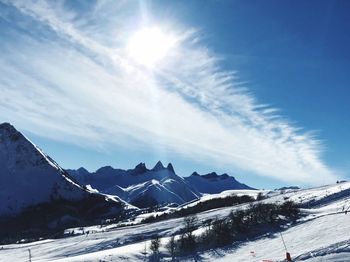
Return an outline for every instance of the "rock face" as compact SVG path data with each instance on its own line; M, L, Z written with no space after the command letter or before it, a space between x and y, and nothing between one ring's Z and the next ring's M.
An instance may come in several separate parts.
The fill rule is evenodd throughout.
M140 163L133 169L126 170L118 169L114 169L111 167L103 167L92 173L86 173L85 169L81 168L77 170L67 170L71 175L81 183L85 185L89 185L101 192L108 194L115 195L128 202L138 207L147 207L157 205L164 205L174 203L180 205L198 198L201 195L194 189L181 177L176 174L172 165L168 164L166 168L160 161L151 169L148 169L144 163Z
M53 160L43 152L23 135L19 132L9 123L4 123L0 125L0 198L1 202L0 209L0 217L16 216L28 208L38 205L62 201L73 202L82 201L93 198L96 204L102 205L107 202L106 197L101 195L96 194L82 187L65 171ZM112 202L118 206L121 204L117 200L109 199L108 201Z
M239 182L233 177L226 174L219 175L214 172L203 175L199 175L196 171L190 176L185 178L186 182L187 182L197 191L203 194L212 194L219 193L226 190L249 189L254 189L244 184Z

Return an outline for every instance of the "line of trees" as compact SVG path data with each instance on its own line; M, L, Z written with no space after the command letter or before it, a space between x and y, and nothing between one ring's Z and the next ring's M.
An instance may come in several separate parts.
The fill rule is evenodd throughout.
M280 229L282 225L289 223L295 223L300 214L299 208L292 201L288 201L281 204L259 203L250 205L248 208L232 212L225 218L221 219L217 218L216 219L199 222L198 218L192 215L184 218L183 224L183 228L178 238L172 236L165 247L166 247L173 261L176 261L176 257L189 255L199 251L225 246L244 239L256 237L263 234L276 231ZM158 237L150 242L157 241L152 245L158 250L154 251L151 247L152 252L159 258L159 244L159 239ZM199 235L193 234L194 230L200 226L205 228L204 232Z

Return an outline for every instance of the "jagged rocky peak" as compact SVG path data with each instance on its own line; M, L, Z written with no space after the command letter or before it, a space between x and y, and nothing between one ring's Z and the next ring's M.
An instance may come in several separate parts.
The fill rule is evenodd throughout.
M153 166L152 171L157 171L165 169L165 168L162 163L161 161L158 161L154 167Z
M146 170L144 171L148 170L145 164L145 163L142 162L140 163L139 164L135 166L135 170Z
M155 166L150 170L153 171L158 171L165 170L165 169L173 173L175 173L173 166L171 163L168 163L167 167L164 167L164 166L161 161L158 161Z
M130 173L133 175L137 175L145 173L149 171L146 166L145 163L142 162L140 163L137 165L136 165L134 169L130 170Z
M173 166L171 163L168 163L167 168L167 170L173 173L175 173Z

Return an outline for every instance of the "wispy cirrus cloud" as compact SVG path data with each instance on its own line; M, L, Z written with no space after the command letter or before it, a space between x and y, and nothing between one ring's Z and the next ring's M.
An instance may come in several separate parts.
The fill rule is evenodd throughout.
M128 21L117 15L112 20L99 21L100 13L107 8L100 4L91 8L89 19L80 14L75 10L67 9L63 3L54 5L44 1L29 3L25 1L12 1L4 3L22 18L21 23L13 21L8 13L1 16L10 23L4 26L10 35L21 40L17 43L11 40L1 48L4 55L0 58L0 91L0 117L13 122L37 134L59 140L86 145L92 142L100 147L115 146L146 148L163 151L200 161L210 161L215 165L230 166L256 174L294 183L315 184L327 181L334 181L335 175L321 159L322 144L309 133L302 131L277 114L275 109L257 102L254 96L237 78L238 73L222 70L220 57L206 47L193 28L173 28L171 33L177 36L178 44L159 67L150 70L131 61L126 54L123 39L130 35ZM98 32L99 27L113 28L112 24L120 37L113 43L104 40ZM117 6L119 13L131 9L126 2ZM42 30L55 33L56 35L42 36ZM27 19L34 21L34 27L28 28ZM23 29L33 31L30 35L22 34Z

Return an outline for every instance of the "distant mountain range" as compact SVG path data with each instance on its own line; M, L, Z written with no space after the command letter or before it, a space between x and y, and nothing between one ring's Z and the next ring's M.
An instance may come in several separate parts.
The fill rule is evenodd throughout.
M203 175L199 175L196 171L190 176L185 178L186 182L190 184L199 192L207 194L213 194L220 193L225 190L246 189L255 189L244 184L239 182L233 177L226 174L219 175L214 172Z
M159 161L152 169L148 169L144 163L140 163L133 169L125 170L119 169L115 169L109 166L103 167L92 173L83 168L76 170L67 170L69 174L77 180L81 184L88 185L97 190L106 194L115 195L135 206L140 207L146 207L161 204L168 204L173 203L179 205L197 199L201 194L181 177L175 174L174 170L171 164L166 167Z
M129 203L138 207L147 207L155 205L160 205L173 204L180 205L193 200L197 199L204 194L210 194L219 193L225 190L244 189L254 189L239 182L233 177L226 174L218 175L215 172L204 175L200 175L195 171L191 176L183 178L177 175L171 163L165 167L159 160L156 165L151 169L147 168L144 163L140 163L133 169L125 170L119 169L115 169L109 166L103 167L92 173L83 168L76 170L67 170L68 173L78 181L82 185L89 185L100 192L117 196Z
M175 204L180 205L198 198L204 194L218 193L230 189L252 189L248 186L240 183L232 177L225 174L219 176L215 173L206 174L202 176L195 172L191 176L183 178L175 173L173 166L169 163L166 167L159 161L152 169L148 169L144 163L140 163L133 169L125 170L113 168L109 166L103 167L92 173L83 168L75 170L64 170L57 163L8 123L2 123L0 127L0 217L9 216L14 216L33 206L61 201L74 202L94 198L97 205L108 205L121 208L122 206L130 208L127 203L142 208L157 205Z

